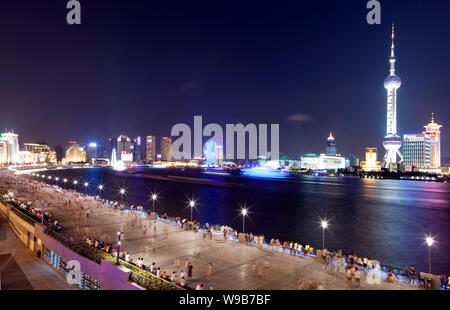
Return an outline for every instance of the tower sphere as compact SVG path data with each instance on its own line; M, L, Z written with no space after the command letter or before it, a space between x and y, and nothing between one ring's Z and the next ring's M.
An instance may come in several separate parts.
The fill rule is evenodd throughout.
M397 89L401 86L401 80L399 76L394 75L392 76L388 76L384 81L384 87L389 90L394 89L394 88Z

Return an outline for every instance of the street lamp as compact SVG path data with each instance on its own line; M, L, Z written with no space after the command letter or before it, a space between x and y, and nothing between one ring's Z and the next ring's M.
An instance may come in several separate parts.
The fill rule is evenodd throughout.
M247 214L247 210L248 209L245 208L241 209L241 213L243 217L243 233L245 233L245 217Z
M63 180L65 188L66 188L66 184L68 180L66 179L68 178L64 178Z
M120 191L119 192L121 196L121 204L123 204L123 196L125 193L125 189L124 188L120 188Z
M99 191L99 195L101 199L101 194L103 189L103 185L101 183L98 187Z
M152 194L151 199L152 199L153 209L153 213L155 213L155 202L157 198L157 194Z
M322 238L323 236L322 240L323 239L322 245L322 249L325 249L325 230L328 226L328 222L324 220L322 220L321 222L322 232L323 230Z
M189 202L189 206L191 207L191 223L193 220L193 209L195 206L195 202L196 201L192 200Z
M85 188L85 192L87 196L87 189L89 184L87 183L89 182L85 182L84 184Z
M73 182L74 186L74 190L76 190L76 186L78 182L79 181L75 180Z
M116 258L116 263L117 265L121 264L119 262L120 244L121 243L120 241L121 233L119 230L118 235L117 251L116 255L117 253Z
M434 242L434 239L431 237L426 237L426 242L428 246L429 269L429 273L431 274L431 247Z

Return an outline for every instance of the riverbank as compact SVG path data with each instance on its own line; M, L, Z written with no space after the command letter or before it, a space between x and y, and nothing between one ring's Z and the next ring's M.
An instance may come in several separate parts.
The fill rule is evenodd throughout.
M118 229L124 232L122 247L135 261L141 256L147 266L154 262L169 273L184 269L184 263L189 260L194 266L194 276L188 285L195 286L199 281L208 286L212 285L218 289L297 289L299 282L307 283L313 280L320 284L324 289L349 289L342 274L332 274L324 271L324 265L312 257L292 256L277 252L263 250L229 240L225 242L220 234L214 234L212 240L204 239L202 234L183 230L176 226L164 221L157 221L156 225L142 214L123 212L102 205L91 199L83 199L79 193L63 191L50 186L43 186L30 198L29 191L15 187L17 198L26 200L45 199L50 205L45 207L56 217L63 228L62 233L78 242L84 242L87 235L100 240L114 242ZM402 283L389 284L382 279L382 283L373 285L362 280L361 289L418 289ZM210 280L206 280L207 264L213 262L213 275ZM63 203L68 197L74 203L69 207ZM85 215L89 209L89 217ZM148 229L144 233L144 226Z

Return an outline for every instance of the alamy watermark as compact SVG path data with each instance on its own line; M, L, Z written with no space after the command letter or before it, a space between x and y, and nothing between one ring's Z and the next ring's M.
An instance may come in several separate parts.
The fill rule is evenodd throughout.
M263 155L268 159L275 160L279 160L279 124L270 124L270 152L268 149L268 124L262 124L257 125L250 123L245 126L240 123L236 124L226 124L226 135L225 154L224 158L229 160L240 159L248 159L253 160L258 158L258 155ZM224 146L224 131L220 125L215 123L207 124L203 129L202 116L194 116L194 123L193 138L194 152L192 156L192 131L189 125L180 123L173 126L171 132L171 136L180 137L172 143L172 156L174 160L180 160L182 159L189 160L193 158L203 157L203 137L212 137L204 143L213 142L218 146ZM246 156L246 140L248 147L248 156Z

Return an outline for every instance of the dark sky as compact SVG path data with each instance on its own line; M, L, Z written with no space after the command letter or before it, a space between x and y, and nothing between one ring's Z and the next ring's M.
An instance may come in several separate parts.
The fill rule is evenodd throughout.
M153 134L158 136L169 135L172 126L179 122L193 124L193 115L202 115L205 123L215 122L224 126L228 123L280 123L280 150L292 157L309 152L324 152L326 138L332 129L340 154L354 153L362 157L365 146L376 146L381 150L385 127L386 93L382 83L388 72L391 22L396 24L397 73L404 83L399 90L398 121L400 133L418 133L429 120L431 112L435 112L436 120L443 125L442 156L450 156L450 56L450 1L382 0L381 25L367 25L366 20L366 0L316 1L222 1L80 0L82 11L82 25L67 25L66 20L66 1L2 0L0 8L0 128L10 128L19 133L20 143L45 141L51 145L64 144L72 138L81 142L99 141L125 132L130 136ZM297 121L287 120L290 115L302 114Z

